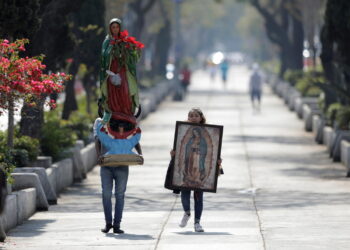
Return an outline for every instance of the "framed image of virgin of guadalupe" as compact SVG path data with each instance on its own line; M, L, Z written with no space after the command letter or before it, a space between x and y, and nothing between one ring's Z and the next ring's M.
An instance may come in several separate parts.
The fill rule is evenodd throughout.
M174 144L175 156L173 173L171 178L174 189L187 190L196 190L208 192L216 192L217 186L217 180L219 169L217 162L220 157L223 131L223 126L206 124L196 124L177 121L176 124Z

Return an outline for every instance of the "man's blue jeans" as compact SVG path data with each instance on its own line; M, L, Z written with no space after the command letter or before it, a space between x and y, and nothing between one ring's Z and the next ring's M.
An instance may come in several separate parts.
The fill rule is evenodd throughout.
M194 191L194 201L195 219L195 223L199 223L200 221L203 209L203 192L201 191ZM186 213L190 213L190 201L191 191L189 190L182 190L181 193L181 200L183 208Z
M124 197L126 189L128 177L129 170L129 166L120 166L116 167L101 167L100 174L101 178L102 190L103 205L106 224L112 224L112 200L111 202L112 197L113 181L115 182L115 196L116 200L114 218L113 224L115 227L119 227L121 222L124 205Z

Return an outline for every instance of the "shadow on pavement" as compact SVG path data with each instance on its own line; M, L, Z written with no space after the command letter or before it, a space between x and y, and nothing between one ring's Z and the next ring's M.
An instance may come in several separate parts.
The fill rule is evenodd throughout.
M228 141L237 142L243 142L243 141L251 143L267 143L286 144L297 145L299 144L303 146L306 144L310 144L310 138L299 136L300 137L292 136L263 136L254 135L250 136L231 136L225 139ZM271 125L266 125L266 127L270 126ZM282 126L285 127L285 125Z
M338 205L343 206L346 201L350 200L350 193L343 192L335 193L314 192L306 191L296 191L290 190L280 191L282 190L271 191L263 189L256 189L255 191L251 192L242 193L242 190L234 189L221 189L215 194L204 193L204 211L249 211L254 212L252 196L255 196L256 204L258 209L271 210L285 208L302 208L300 207L312 208L321 205L329 206L330 204L335 210Z
M241 96L249 98L248 89L246 90L236 90L218 89L198 89L192 90L192 88L189 92L191 96L202 95L206 95L225 96L231 96L229 95L236 96ZM269 92L268 93L264 93L264 97L270 96L274 96L274 94Z
M312 192L293 191L289 191L291 190L282 192L280 191L272 192L266 191L261 194L259 190L256 198L256 202L259 209L266 209L264 210L273 209L284 209L288 208L292 209L294 208L309 207L313 207L321 205L329 206L331 205L335 210L337 205L344 206L345 202L350 199L350 193L338 193L332 194Z
M154 240L155 238L150 235L145 235L139 234L141 235L135 234L129 234L127 233L123 234L119 234L107 233L106 236L107 237L119 239L123 240Z
M301 166L296 168L285 170L280 170L282 173L288 176L309 177L322 179L326 179L334 181L343 181L347 178L346 177L347 172L345 168L343 169L336 169L332 168L326 169L322 169L312 168L312 166L308 166L304 167ZM330 165L325 163L321 163L317 165L320 166L324 165L326 166ZM303 162L303 164L308 164L305 162Z
M33 237L42 234L42 233L47 231L47 225L56 221L57 220L50 220L52 219L47 220L43 219L40 220L36 219L31 219L31 220L11 230L9 234L12 237ZM28 227L28 229L27 230L23 230L24 227Z
M232 235L232 234L225 232L199 232L187 231L185 232L174 232L174 233L182 235L201 235L205 236L210 235Z

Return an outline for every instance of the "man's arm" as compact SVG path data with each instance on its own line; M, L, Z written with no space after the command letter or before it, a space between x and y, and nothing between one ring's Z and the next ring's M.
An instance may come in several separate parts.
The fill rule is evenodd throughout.
M135 148L138 154L141 155L142 155L142 151L140 143L139 143L135 145Z
M102 146L100 141L96 136L95 139L95 148L97 156L97 163L101 163L101 146Z

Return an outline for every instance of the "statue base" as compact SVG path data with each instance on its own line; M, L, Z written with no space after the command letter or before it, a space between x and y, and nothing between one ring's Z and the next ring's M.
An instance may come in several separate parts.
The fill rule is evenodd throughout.
M112 155L107 155L102 157L102 163L100 163L101 168L102 167L104 166L115 167L129 165L127 166L134 165L143 165L144 160L142 156L135 154L116 154Z

